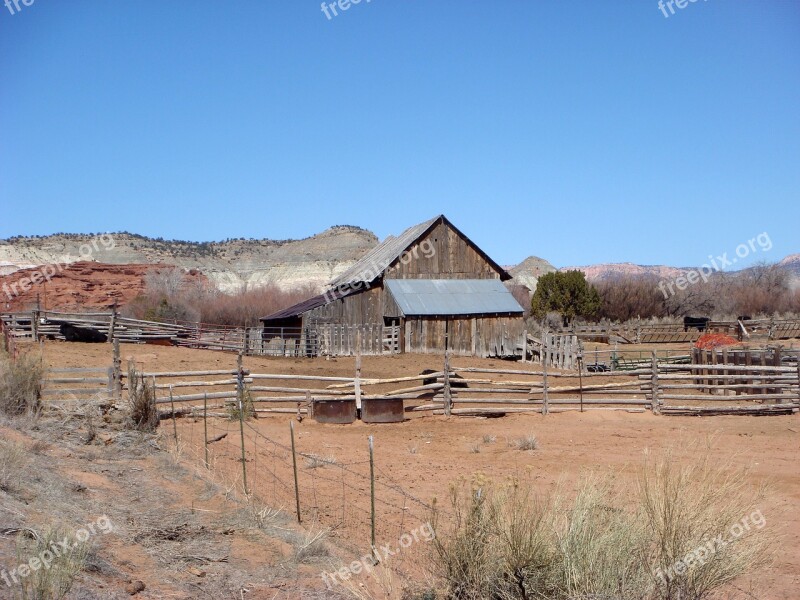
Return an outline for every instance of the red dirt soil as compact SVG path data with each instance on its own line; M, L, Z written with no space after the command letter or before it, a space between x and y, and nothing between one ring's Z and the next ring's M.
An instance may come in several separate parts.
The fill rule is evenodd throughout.
M308 418L295 425L298 451L336 459L337 464L318 467L300 464L300 482L306 519L314 511L322 519L340 511L349 523L331 539L354 552L365 550L367 513L362 479L345 474L337 465L352 464L353 471L366 472L367 436L374 434L379 481L399 483L405 492L427 502L446 503L450 482L482 471L497 480L516 475L540 491L551 491L560 480L570 487L587 471L614 473L623 489L635 491L637 474L642 467L645 449L657 452L674 449L679 463L691 461L693 444L708 447L716 458L732 457L733 464L750 467L753 487L768 480L773 491L761 508L770 529L776 534L778 552L773 565L735 583L737 588L762 599L787 600L798 598L800 579L800 470L796 461L800 447L800 416L763 417L735 416L703 417L678 417L602 411L581 413L511 415L500 419L444 417L411 413L405 423L385 425L321 425ZM259 435L288 446L291 415L260 416L247 424L247 463L253 488L266 500L293 512L291 470L285 467L286 454ZM234 354L179 348L127 345L122 350L123 361L133 357L141 369L155 371L235 368L236 358ZM328 360L245 357L245 367L254 372L352 376L355 369L353 357ZM227 439L211 447L214 474L234 484L241 475L238 423L222 418L209 419L209 436L228 431ZM106 366L112 361L109 346L51 342L44 345L45 363L53 367ZM440 356L404 355L389 357L363 357L362 377L383 377L418 373L425 368L440 368ZM379 542L395 542L398 534L415 528L425 511L408 501L409 510L383 511ZM177 428L186 462L202 469L203 418L179 418ZM538 450L526 453L510 446L508 442L533 433L539 440ZM458 366L510 367L504 361L459 358ZM401 505L405 498L391 495L388 487L380 485L377 493ZM172 436L172 424L162 423L164 435ZM282 491L272 472L289 485ZM345 483L354 485L359 490L344 489Z
M145 288L144 278L149 271L176 268L169 265L131 264L119 265L90 262L76 262L66 265L49 265L21 270L6 276L0 276L0 305L3 311L24 311L35 307L38 295L42 309L65 310L107 309L117 302L121 307L141 294ZM190 271L186 277L206 279L198 271ZM43 276L55 272L48 281Z

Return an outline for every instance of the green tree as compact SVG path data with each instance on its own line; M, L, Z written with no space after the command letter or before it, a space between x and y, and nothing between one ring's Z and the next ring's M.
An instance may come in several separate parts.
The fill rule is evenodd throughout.
M591 318L598 314L601 304L601 300L597 289L588 283L583 272L579 271L565 271L548 273L539 278L536 289L531 302L532 315L537 318L542 319L551 311L557 311L561 315L565 328L577 316Z

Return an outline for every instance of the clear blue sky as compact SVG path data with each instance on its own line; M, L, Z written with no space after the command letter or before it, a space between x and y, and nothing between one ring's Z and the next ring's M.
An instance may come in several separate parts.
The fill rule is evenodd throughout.
M766 230L775 247L757 258L776 260L800 248L800 3L793 0L699 0L665 18L655 0L618 1L492 0L365 0L329 20L316 0L36 0L13 15L0 3L0 236L125 230L165 238L216 240L231 237L299 238L338 224L360 225L383 237L442 212L502 264L513 264L534 253L560 266L605 262L696 265Z

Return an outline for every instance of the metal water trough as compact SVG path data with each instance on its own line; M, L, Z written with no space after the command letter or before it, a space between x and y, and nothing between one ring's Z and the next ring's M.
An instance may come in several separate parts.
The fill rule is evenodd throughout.
M404 421L404 407L402 399L362 399L362 405L361 418L364 423L395 423Z
M352 400L315 400L313 408L314 419L319 423L338 424L350 424L356 421L356 403L354 399Z

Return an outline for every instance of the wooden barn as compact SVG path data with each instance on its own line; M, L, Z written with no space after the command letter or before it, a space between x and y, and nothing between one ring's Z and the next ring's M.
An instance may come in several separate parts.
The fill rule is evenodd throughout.
M261 319L263 326L262 343L290 344L296 355L353 354L358 345L365 354L406 352L421 353L443 353L446 349L457 355L492 356L512 356L518 353L523 329L523 309L503 284L512 277L450 222L444 214L409 228L398 236L390 236L334 281L325 293Z

